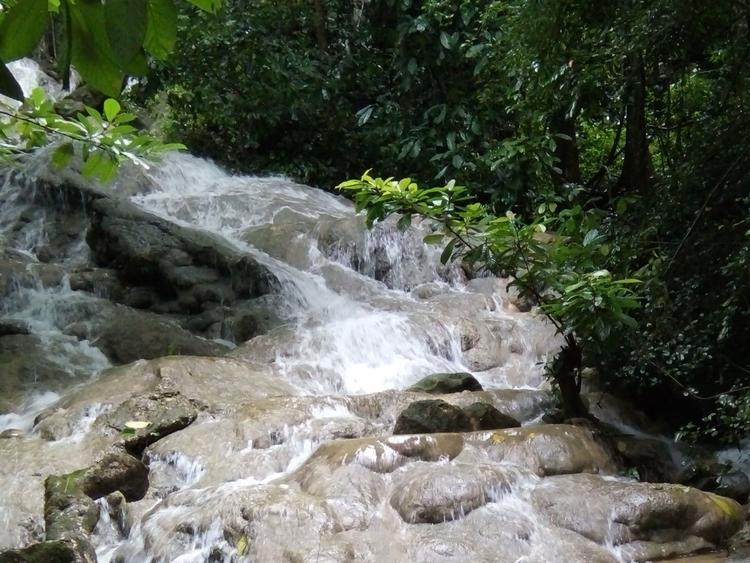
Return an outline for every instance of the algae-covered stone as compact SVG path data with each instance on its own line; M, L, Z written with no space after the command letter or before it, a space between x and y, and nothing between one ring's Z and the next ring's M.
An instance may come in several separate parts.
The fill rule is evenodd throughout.
M428 376L420 380L409 388L408 391L429 393L430 394L443 394L456 393L464 391L479 391L483 390L481 385L471 373L460 372L458 373L439 373Z
M125 499L132 501L140 500L145 494L148 488L148 470L142 461L119 449L114 449L106 454L84 472L81 483L81 487L84 493L94 500L118 491L122 493Z
M44 511L47 540L79 539L88 537L93 531L99 519L99 509L95 502L83 492L82 484L85 470L80 470L64 475L50 475L45 481L45 506Z
M515 464L528 469L541 476L577 473L616 473L617 468L606 448L598 441L590 430L577 426L560 424L533 426L500 430L493 433L479 444L493 460Z
M138 455L149 445L170 434L186 427L194 421L197 415L196 409L186 398L179 394L162 393L143 397L132 398L124 402L112 411L103 415L97 419L96 424L108 427L112 430L122 433L122 445L130 454Z
M520 423L512 417L502 413L492 405L480 402L475 402L468 406L463 408L464 413L470 418L472 429L476 431L483 430L503 429L508 428L521 427Z
M680 485L642 483L630 481L606 479L594 475L581 474L549 477L531 492L532 506L552 524L571 530L599 543L627 544L635 541L661 543L686 541L693 537L714 545L720 544L740 529L744 521L744 513L741 506L734 500ZM671 545L672 553L678 553L676 545ZM586 510L580 510L581 501L585 502Z
M473 430L470 418L461 409L442 400L423 400L411 403L399 416L396 421L393 434L411 434L457 432L464 432Z
M23 549L0 552L0 563L92 563L96 561L96 557L90 545L74 540L60 540L43 542L29 546Z

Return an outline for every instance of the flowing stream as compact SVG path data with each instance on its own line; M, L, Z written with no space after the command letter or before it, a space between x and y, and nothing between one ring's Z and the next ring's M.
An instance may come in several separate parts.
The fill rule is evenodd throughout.
M0 451L9 461L0 473L0 547L19 547L43 536L41 478L50 472L64 473L90 464L113 441L101 432L97 422L132 394L148 392L153 378L190 382L178 390L200 408L195 422L146 448L150 484L144 499L126 503L111 496L97 500L100 517L92 538L99 562L307 561L470 562L630 561L635 556L622 545L640 538L648 545L693 538L683 553L710 546L697 531L635 538L607 491L621 486L622 511L650 501L648 495L618 476L608 456L585 430L570 426L535 426L551 402L543 365L561 344L553 329L534 313L520 311L504 280L467 277L459 267L440 265L439 250L421 243L431 226L419 223L403 234L389 221L368 232L346 199L281 178L231 175L209 161L178 153L147 171L128 169L106 191L172 223L211 233L239 252L249 254L276 277L273 327L245 342L235 342L224 358L164 358L115 368L93 341L70 329L105 306L106 298L72 287L67 274L91 263L84 235L71 226L64 260L51 260L44 252L53 237L46 209L34 203L34 175L7 175L0 191L0 234L25 281L12 283L0 309L2 320L23 322L40 357L38 382L24 388L0 419L8 439L0 440ZM423 377L438 372L472 372L485 391L440 397L459 406L484 401L517 418L524 427L501 434L390 436L396 416L413 400L429 398L404 391ZM589 495L587 515L579 514L581 495ZM554 503L567 506L555 517L548 515Z

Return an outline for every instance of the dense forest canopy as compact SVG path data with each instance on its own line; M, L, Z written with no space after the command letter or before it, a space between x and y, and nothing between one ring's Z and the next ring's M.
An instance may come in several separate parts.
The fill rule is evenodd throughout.
M533 246L543 232L557 242L536 257L547 281L527 279L531 298L546 291L553 316L572 321L561 327L579 338L583 356L572 361L579 386L581 366L594 367L604 385L639 400L646 409L691 436L731 442L743 438L750 427L750 223L748 86L750 77L750 4L740 0L627 0L615 3L584 0L402 0L228 1L216 12L217 3L144 0L141 38L92 67L112 71L105 85L79 60L85 80L109 96L116 96L128 76L146 75L128 89L124 101L138 114L143 106L156 119L152 130L237 170L283 173L327 189L370 168L373 175L416 178L421 186L465 185L466 205L481 204L482 221L505 216L533 226L525 240ZM54 25L41 27L45 56L57 57L64 78L71 60L64 57L66 7L81 11L103 5L82 0L48 5ZM579 277L605 271L611 282L636 278L638 304L606 300L594 282L575 287L580 278L558 287L552 281L574 271ZM491 253L471 256L481 267L522 278L534 268L504 262ZM396 210L429 214L434 208L376 207L387 200L367 200L374 219ZM37 39L14 50L0 40L0 55L5 63L26 53ZM54 109L34 100L28 119L49 118ZM90 132L119 114L111 104ZM479 212L465 221L467 229L475 227ZM154 14L170 15L153 29ZM110 177L109 167L94 174Z

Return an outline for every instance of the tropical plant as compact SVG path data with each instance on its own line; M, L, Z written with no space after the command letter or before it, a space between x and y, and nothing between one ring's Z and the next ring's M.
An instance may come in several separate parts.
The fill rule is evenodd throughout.
M445 186L423 189L410 179L375 178L366 173L360 179L345 181L337 187L352 194L358 210L366 210L368 225L394 214L401 214L398 224L402 229L409 228L413 215L432 220L436 230L425 238L425 243L445 245L440 261L459 259L475 270L485 269L496 275L509 276L522 295L536 303L564 339L564 345L549 366L549 373L559 389L565 414L570 417L585 416L587 411L580 397L583 361L585 349L610 344L619 329L635 327L637 321L628 313L640 305L632 289L638 280L630 278L617 278L604 268L608 253L607 238L600 229L603 218L597 211L585 211L579 207L566 208L547 216L537 216L526 222L511 211L496 217L487 206L477 202L467 189L450 180Z

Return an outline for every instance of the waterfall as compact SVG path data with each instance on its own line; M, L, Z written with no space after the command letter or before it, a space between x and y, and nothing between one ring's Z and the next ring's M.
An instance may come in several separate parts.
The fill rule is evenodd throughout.
M468 276L459 265L441 265L440 249L422 243L432 225L418 222L404 233L388 220L369 230L345 198L283 178L230 174L212 162L187 154L173 154L146 170L127 164L113 184L93 186L72 171L58 173L49 169L48 154L42 151L27 161L24 173L4 171L0 193L0 352L7 361L0 383L7 390L0 405L0 549L26 546L44 540L44 477L95 467L106 451L148 466L145 495L115 492L96 500L98 523L88 538L100 563L285 561L502 562L593 561L611 563L683 554L714 547L713 540L738 523L733 504L719 505L694 488L640 483L621 476L617 461L601 438L584 426L541 423L553 402L543 365L560 348L560 338L542 316L524 311L504 279ZM396 420L417 401L439 400L446 415L493 407L512 421L507 429L475 426L433 434L393 435ZM434 396L413 387L425 375L469 372L482 389ZM100 248L106 234L138 258L127 265ZM13 68L26 88L39 80L39 68L24 60ZM149 246L165 239L165 256L152 257ZM125 214L106 216L120 205ZM232 270L240 262L253 267Z

